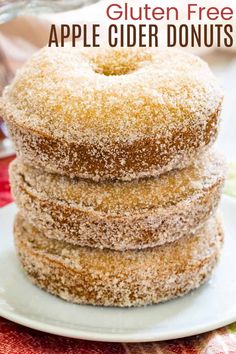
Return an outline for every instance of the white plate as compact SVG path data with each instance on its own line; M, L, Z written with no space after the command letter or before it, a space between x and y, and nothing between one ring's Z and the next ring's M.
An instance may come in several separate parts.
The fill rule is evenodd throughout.
M15 152L12 142L8 138L4 138L6 139L0 141L0 159L6 158L7 157L12 156L16 153Z
M228 324L236 320L236 256L236 200L224 196L221 207L223 215L226 239L221 260L210 282L195 291L184 297L162 304L140 308L123 309L115 308L107 308L70 304L39 289L30 283L24 275L16 258L13 245L12 229L13 219L17 208L12 204L0 210L0 228L1 232L0 245L0 315L13 321L38 330L70 337L104 341L125 342L139 342L172 339L202 333Z

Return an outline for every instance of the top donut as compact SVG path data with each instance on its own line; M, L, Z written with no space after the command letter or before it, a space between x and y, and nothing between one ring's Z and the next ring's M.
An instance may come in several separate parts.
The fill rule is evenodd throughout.
M88 49L64 47L66 48L44 48L31 58L28 62L17 74L12 84L5 89L1 102L1 113L6 122L17 151L24 161L52 172L96 180L109 179L118 179L129 180L142 177L156 176L172 169L186 166L200 153L214 142L217 134L219 118L222 102L222 93L207 64L197 57L181 51L134 48L114 49L108 48Z

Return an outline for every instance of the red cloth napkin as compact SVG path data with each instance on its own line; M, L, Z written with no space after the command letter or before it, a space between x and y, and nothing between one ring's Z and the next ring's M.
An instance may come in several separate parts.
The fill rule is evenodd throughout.
M149 343L126 344L124 343L107 343L79 340L56 336L30 329L12 322L0 317L0 354L236 354L236 323L221 329L201 335L177 340ZM0 160L0 206L4 206L12 201L8 177L8 165L13 158Z
M8 174L8 166L13 157L8 157L10 158L0 160L0 207L2 207L12 201L12 197L11 197L9 181Z

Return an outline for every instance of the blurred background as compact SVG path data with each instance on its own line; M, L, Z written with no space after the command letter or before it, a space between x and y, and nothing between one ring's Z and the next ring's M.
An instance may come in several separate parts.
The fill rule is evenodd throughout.
M34 52L48 43L50 25L53 23L59 26L61 23L72 24L72 23L83 24L99 23L104 26L109 22L106 15L106 9L109 4L109 0L53 0L49 1L43 0L16 0L0 1L0 91L11 81L15 73ZM207 61L218 78L225 93L224 105L222 115L221 129L219 138L217 142L217 146L224 154L227 158L230 166L228 184L236 183L236 118L235 114L236 88L236 47L228 48L218 48L214 46L210 48L187 48ZM0 117L0 159L14 152L10 142L7 138L7 134L3 122ZM148 5L161 6L174 5L183 11L187 1L177 0L167 0L158 2L154 1L148 1ZM213 0L198 0L197 3L206 6L221 6L221 2ZM236 13L236 0L225 0L223 5L232 7ZM127 1L129 5L138 6L144 5L147 1L135 0ZM234 17L231 22L236 30L236 22ZM164 23L160 23L160 32L164 27ZM230 186L230 190L236 190L236 189Z

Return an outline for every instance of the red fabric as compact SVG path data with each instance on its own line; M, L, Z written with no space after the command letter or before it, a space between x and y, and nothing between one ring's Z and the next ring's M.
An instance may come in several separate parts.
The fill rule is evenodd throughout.
M71 339L52 335L33 330L13 323L4 319L0 319L0 354L67 354L65 353L72 354L76 353L83 354L125 354L124 347L120 344L113 343L91 342Z
M202 335L177 340L152 343L147 343L127 344L94 342L81 340L71 339L48 334L33 330L9 321L0 317L0 354L93 354L227 354L236 354L236 323L221 329ZM0 206L3 206L11 202L12 200L8 178L8 164L13 158L0 160Z
M11 161L12 161L14 157L10 157L10 158L0 160L0 207L1 207L11 202L12 201L12 197L11 197L9 181L8 174L8 166L10 162Z

